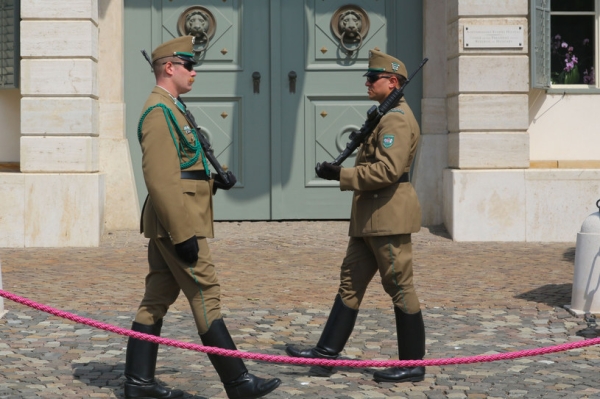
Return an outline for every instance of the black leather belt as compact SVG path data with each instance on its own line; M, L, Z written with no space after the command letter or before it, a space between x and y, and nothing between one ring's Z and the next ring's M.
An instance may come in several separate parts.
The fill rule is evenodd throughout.
M398 179L397 183L402 183L409 182L409 175L408 173L405 173Z
M194 171L181 171L181 179L202 180L209 180L209 178L207 175L205 170L198 170Z

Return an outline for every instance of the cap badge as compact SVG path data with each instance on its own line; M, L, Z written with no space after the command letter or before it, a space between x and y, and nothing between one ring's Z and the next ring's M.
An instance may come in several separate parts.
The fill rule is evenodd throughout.
M391 62L392 69L395 73L399 68L400 65L397 63L392 62L392 64Z

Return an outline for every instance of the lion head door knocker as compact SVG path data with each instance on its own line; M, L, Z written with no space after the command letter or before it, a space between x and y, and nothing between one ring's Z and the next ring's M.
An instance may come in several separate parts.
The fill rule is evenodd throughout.
M208 49L210 41L214 36L216 29L216 21L212 13L207 8L200 6L193 6L186 9L179 17L177 25L178 31L180 35L189 35L194 36L194 52L199 55Z
M333 15L331 21L331 29L340 42L341 47L345 50L348 55L351 55L362 47L363 41L368 32L370 24L368 14L362 8L355 5L346 5L339 8Z

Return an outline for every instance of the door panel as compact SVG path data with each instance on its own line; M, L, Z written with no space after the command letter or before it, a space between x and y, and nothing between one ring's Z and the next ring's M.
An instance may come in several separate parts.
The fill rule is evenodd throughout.
M126 77L137 83L126 87L127 119L127 129L131 147L139 198L142 202L147 194L141 169L141 155L136 135L138 119L144 102L154 83L153 75L140 79L140 63L145 62L139 53L143 47L149 52L161 43L179 36L178 19L190 6L202 6L212 14L216 23L215 32L206 50L199 54L196 80L191 91L181 96L195 118L198 125L208 138L219 161L236 175L238 182L230 191L218 191L214 200L215 220L270 220L269 97L270 85L269 81L268 26L257 24L268 10L268 0L255 0L243 3L239 0L221 1L162 0L144 1L126 3L126 20L134 21L131 32L125 31L130 43L134 43L141 48L127 48L126 57ZM261 74L260 92L254 93L252 75L255 71ZM147 33L147 40L136 37ZM248 43L261 43L254 47Z
M238 181L235 187L228 191L218 191L214 199L215 220L228 220L270 219L269 174L269 120L268 111L269 99L268 26L260 26L260 17L268 11L268 0L254 0L246 3L240 0L186 1L174 1L162 0L162 14L163 42L175 36L178 19L187 8L193 6L204 6L214 17L215 22L214 37L209 40L208 47L198 56L199 64L196 69L198 73L192 91L182 97L194 115L199 126L209 139L219 162L234 173ZM261 76L259 92L255 94L252 75L257 71Z
M297 91L291 92L284 86L281 93L282 101L282 160L291 159L288 163L282 161L281 186L282 203L279 210L283 218L316 219L344 219L349 217L352 193L340 191L338 182L322 180L316 176L314 168L317 162L330 161L337 157L346 145L350 132L360 128L366 117L366 112L373 104L368 98L362 75L367 70L369 49L377 47L384 51L396 54L403 60L408 53L417 53L420 57L421 47L408 45L400 52L395 51L396 25L403 24L411 30L415 28L420 29L420 23L415 23L415 14L403 14L398 11L398 1L357 0L350 3L365 10L370 23L369 30L362 39L361 46L348 55L331 28L332 18L338 9L349 4L346 0L298 0L283 2L281 8L281 19L286 22L282 29L282 75L294 70L297 75ZM344 162L344 166L352 166L355 159L354 154ZM402 6L411 5L412 11L419 2L401 2ZM420 12L416 15L420 21Z

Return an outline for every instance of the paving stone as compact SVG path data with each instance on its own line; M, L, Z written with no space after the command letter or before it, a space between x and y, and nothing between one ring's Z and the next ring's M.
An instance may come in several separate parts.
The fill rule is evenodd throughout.
M425 228L413 236L415 286L421 302L427 334L427 359L452 358L517 351L585 340L575 334L588 326L585 321L562 308L570 303L573 273L574 243L453 243L443 227ZM307 348L317 343L336 293L341 261L346 251L348 222L343 221L295 222L216 222L215 235L210 244L222 290L223 313L238 349L282 356L288 342ZM427 367L425 382L396 384L373 382L372 375L377 368L337 368L326 374L312 367L246 360L249 371L261 376L282 378L283 385L267 397L272 398L417 398L422 399L463 398L566 398L583 399L600 397L600 349L593 345L569 351L502 361ZM7 313L0 321L0 398L122 398L126 337L79 324L6 300ZM118 327L129 328L143 291L146 263L147 240L134 231L107 232L99 248L48 248L0 249L4 289L43 304ZM376 275L365 297L352 335L341 357L345 359L397 359L396 336L393 308ZM185 390L187 399L226 398L221 382L205 354L161 345L156 378L164 384ZM165 318L162 336L181 341L200 343L186 299L181 295Z

